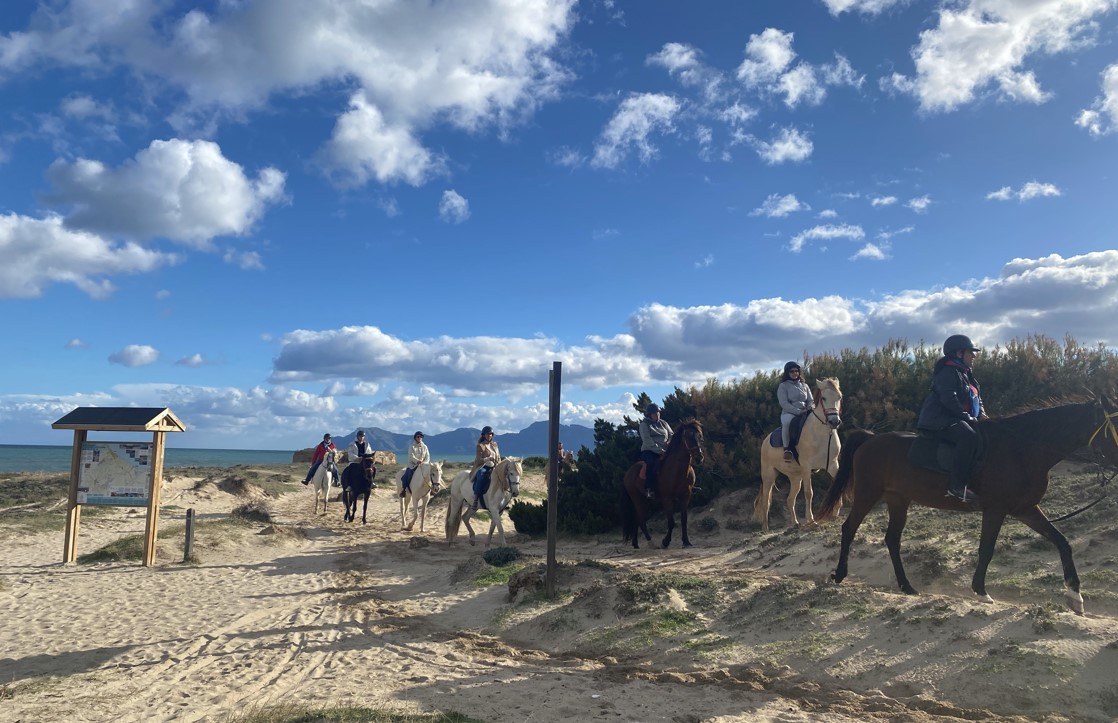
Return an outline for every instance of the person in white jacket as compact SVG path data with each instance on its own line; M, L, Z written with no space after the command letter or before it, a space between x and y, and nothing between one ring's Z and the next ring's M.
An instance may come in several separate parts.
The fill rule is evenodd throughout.
M405 469L402 481L401 497L405 496L407 490L410 489L410 482L416 468L420 465L430 462L430 455L429 450L423 441L424 435L421 431L417 431L413 436L413 443L409 448L409 456L408 467Z
M373 456L374 452L370 444L366 440L364 430L359 430L356 435L354 442L346 450L348 459L350 463L360 462L364 457Z

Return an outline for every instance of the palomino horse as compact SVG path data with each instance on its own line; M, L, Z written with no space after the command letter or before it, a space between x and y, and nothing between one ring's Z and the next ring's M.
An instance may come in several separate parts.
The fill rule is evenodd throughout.
M670 544L675 524L675 513L678 508L680 515L682 547L691 547L687 529L688 508L695 480L693 465L701 464L704 458L702 425L696 420L687 420L674 432L668 445L659 462L656 493L657 499L662 505L668 521L668 530L660 545L666 549ZM639 548L638 535L642 531L647 541L652 541L646 525L650 512L649 502L646 497L643 475L645 463L640 461L633 464L625 474L620 502L624 541L632 540L633 548Z
M342 474L342 501L345 508L344 521L354 522L356 514L358 497L363 497L362 518L362 525L367 524L367 511L369 498L374 485L373 481L376 471L372 457L364 457L358 462L351 463Z
M441 488L442 472L442 462L437 463L425 463L418 466L413 473L409 489L405 490L402 485L402 481L405 469L401 469L396 476L396 491L400 501L400 515L402 530L411 531L418 517L420 533L424 531L425 512L431 497L439 492Z
M789 478L790 486L787 502L789 527L799 526L799 521L795 509L797 497L802 486L805 500L805 520L808 525L814 524L812 507L813 493L811 471L824 468L832 478L837 474L840 449L840 444L837 429L841 423L842 393L838 378L825 378L817 381L814 397L815 407L805 421L797 448L799 461L786 461L783 457L783 447L773 447L767 435L761 442L761 462L762 486L755 502L754 520L762 526L762 532L769 532L768 516L778 472Z
M501 521L501 514L518 494L522 470L521 459L510 457L497 463L492 472L489 488L483 497L485 505L488 510L491 520L486 546L491 545L494 529L498 530L501 546L505 545L505 538ZM475 532L470 524L470 519L477 510L472 505L473 495L472 482L468 471L462 471L456 475L450 485L450 500L445 522L445 531L448 544L453 543L459 531L460 523L464 523L469 533L469 543L475 545ZM468 508L463 516L463 506Z
M318 514L318 502L321 496L322 502L322 514L326 515L326 505L334 478L332 471L335 466L337 452L333 450L328 450L322 462L318 467L310 483L315 495L315 513Z
M978 423L976 427L985 444L985 458L969 484L978 494L977 506L946 496L947 475L911 466L907 455L915 438L913 434L891 433L877 435L859 430L848 437L841 456L839 471L819 514L821 521L833 517L845 487L853 482L854 494L851 510L842 527L840 555L833 579L837 584L847 576L849 550L857 529L870 509L884 496L889 513L885 538L899 587L906 594L917 594L904 573L899 544L911 503L962 512L981 508L982 522L977 566L970 587L982 601L992 602L985 585L986 572L993 555L998 534L1007 515L1020 520L1056 546L1062 563L1066 602L1073 611L1083 614L1083 599L1070 545L1038 506L1048 488L1048 470L1076 450L1088 445L1112 464L1118 464L1118 432L1113 421L1118 415L1105 397L1087 402L1065 404Z

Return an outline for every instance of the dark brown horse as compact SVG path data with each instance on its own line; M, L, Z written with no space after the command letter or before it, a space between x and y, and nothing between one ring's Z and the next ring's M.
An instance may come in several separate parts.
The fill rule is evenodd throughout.
M978 423L977 428L985 443L985 458L970 484L980 498L976 506L946 496L947 476L910 465L907 455L916 435L905 433L874 434L861 430L848 437L842 450L839 472L824 501L819 520L834 518L843 491L853 479L854 495L850 513L843 525L839 560L833 579L837 584L847 576L850 545L859 526L872 507L884 497L888 510L888 523L885 539L900 589L907 594L917 594L905 574L900 555L900 541L910 504L960 511L982 510L982 523L977 567L970 587L983 601L992 601L986 590L985 578L1005 516L1017 518L1055 545L1061 558L1068 606L1077 613L1084 612L1080 583L1067 540L1046 517L1039 504L1047 490L1049 469L1073 452L1088 446L1112 463L1118 463L1118 432L1113 421L1118 415L1105 397L1087 402L1065 404Z
M659 463L656 494L664 509L668 522L667 533L662 542L662 547L667 548L670 544L675 524L675 511L680 511L681 536L683 547L691 547L687 530L688 508L695 479L693 465L701 464L704 458L702 425L696 420L687 420L675 431ZM625 474L621 496L621 511L624 541L632 540L634 548L639 548L638 535L642 531L647 541L652 541L646 525L650 512L649 502L646 497L642 471L646 464L642 461L633 464Z

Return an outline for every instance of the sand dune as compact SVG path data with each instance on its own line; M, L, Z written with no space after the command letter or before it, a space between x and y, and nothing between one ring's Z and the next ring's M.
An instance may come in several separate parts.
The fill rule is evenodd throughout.
M1118 714L1118 544L1112 500L1061 526L1074 544L1089 614L1078 617L1063 608L1056 551L1020 525L1007 525L988 580L995 604L978 603L968 591L979 517L914 510L904 550L919 596L898 595L881 538L883 514L872 514L855 544L849 580L839 587L827 581L837 555L838 525L762 535L748 523L754 492L734 492L691 514L693 549L631 549L612 536L561 540L561 596L548 601L530 583L510 601L507 574L481 560L482 548L442 541L445 499L434 501L424 535L401 532L396 498L382 488L373 493L368 526L344 523L339 502L324 517L312 515L312 492L295 481L302 469L280 467L249 470L194 470L167 478L157 566L146 569L131 561L61 566L62 533L4 534L0 582L0 717L6 720L223 720L272 705L363 706L414 713L453 710L484 721L618 720L622 721L1113 720ZM142 513L113 510L83 517L80 553L143 530ZM198 513L197 564L182 564L181 517L188 506ZM274 521L230 525L227 513L246 501L266 502ZM530 572L543 561L545 542L513 535L522 557L514 566ZM1066 467L1063 489L1069 503L1089 493L1088 473ZM543 478L529 476L524 489L539 498Z

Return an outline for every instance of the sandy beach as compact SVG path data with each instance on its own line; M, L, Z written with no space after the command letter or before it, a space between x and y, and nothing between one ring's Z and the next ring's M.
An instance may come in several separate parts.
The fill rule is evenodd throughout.
M1088 613L1079 617L1064 608L1058 556L1053 548L1021 524L1006 524L988 580L995 604L980 603L969 592L980 518L915 508L902 550L919 596L898 594L882 539L884 511L873 512L855 542L849 579L839 587L827 580L837 557L839 524L785 531L782 501L775 502L770 535L750 522L755 489L732 492L691 513L691 549L631 549L613 535L560 539L560 595L548 600L532 582L545 557L545 540L511 533L508 542L522 554L510 567L491 567L463 533L452 547L444 539L446 496L434 499L423 531L401 531L398 501L380 477L369 508L369 524L343 522L341 503L333 501L325 517L312 514L312 491L298 483L303 466L173 470L165 478L157 565L147 569L132 561L61 565L62 527L28 530L30 515L62 520L55 500L0 514L0 718L7 721L234 720L289 720L276 711L362 707L409 714L459 713L480 721L846 721L999 720L1104 721L1118 718L1118 536L1112 499L1060 526L1074 546ZM80 555L143 531L143 511L112 508L82 516ZM1096 493L1091 470L1062 464L1053 477L1061 508ZM182 518L189 507L198 515L195 563L182 563ZM230 522L231 510L253 500L269 509L272 521ZM546 493L543 476L529 471L521 495L538 502ZM524 585L510 598L510 569ZM665 526L658 518L652 526L655 541Z

